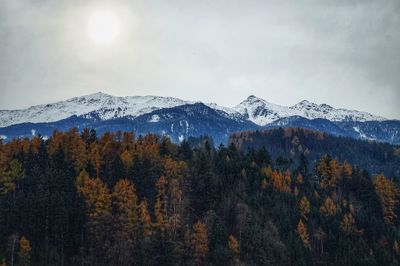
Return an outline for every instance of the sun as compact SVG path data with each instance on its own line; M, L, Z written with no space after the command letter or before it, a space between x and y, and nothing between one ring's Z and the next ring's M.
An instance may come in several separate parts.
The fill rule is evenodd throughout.
M119 33L119 20L117 16L111 12L107 11L96 11L90 15L88 23L88 36L94 43L99 44L109 44L113 42Z

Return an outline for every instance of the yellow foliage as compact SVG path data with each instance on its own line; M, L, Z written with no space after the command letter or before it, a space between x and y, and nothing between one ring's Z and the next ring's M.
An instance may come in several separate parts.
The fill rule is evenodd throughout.
M300 220L297 226L297 232L300 238L303 243L304 246L309 247L310 244L309 239L309 235L306 227L302 220Z
M341 222L340 226L343 232L348 235L352 234L352 233L357 231L355 221L353 215L350 213L346 213L348 214L345 214Z
M89 215L90 218L96 218L104 215L111 212L111 196L107 187L99 178L93 179L88 176L87 172L83 170L77 178L76 183L78 192L84 196Z
M262 174L267 180L271 179L273 172L272 168L270 167L272 166L270 166L266 167L261 168L261 170L260 170Z
M323 204L320 208L320 212L326 216L331 216L336 215L338 211L338 207L332 199L328 196L325 200Z
M228 241L229 247L233 254L235 255L239 254L239 243L237 239L232 235L229 235L229 237Z
M204 257L205 258L209 250L208 245L208 234L205 224L200 221L197 222L197 223L193 225L193 231L190 238L191 246L191 247L196 264L200 264L200 263Z
M19 246L20 246L18 254L18 257L19 265L23 266L27 266L30 265L30 256L31 248L29 240L23 236L22 236L19 242Z
M137 199L136 190L134 186L130 181L125 179L121 179L115 184L112 194L112 200L113 204L118 211L128 219L128 223L132 226L136 223L137 217L136 210L137 212Z
M398 198L400 194L399 190L394 182L388 179L382 174L377 176L376 175L374 182L375 190L381 203L383 211L384 219L387 224L392 224L398 216L395 213L396 206L400 203Z
M125 150L121 155L121 160L126 170L127 169L128 169L132 167L133 165L133 155L127 150Z
M393 251L396 255L397 254L400 252L400 248L398 243L396 239L393 244Z
M299 208L301 213L304 218L307 219L307 217L311 210L311 205L309 201L306 196L303 196L301 200L300 199Z
M299 191L297 187L297 185L294 189L293 194L297 197L299 195Z
M28 253L31 251L31 248L29 240L23 236L22 236L19 242L20 247L20 251Z
M267 180L265 179L267 178L263 178L261 182L261 185L262 189L263 189L267 188L268 184Z
M169 157L165 159L164 165L164 169L166 177L170 178L182 178L185 173L187 170L187 166L186 162L182 161L176 161Z
M146 200L143 200L139 205L139 218L142 230L143 236L146 237L150 237L152 234L151 228L152 226L151 219L150 215L148 211L148 204Z
M342 171L344 176L349 177L353 176L352 175L353 169L352 171L352 166L345 160L342 166Z
M274 190L283 192L290 193L291 191L291 177L290 172L288 169L283 176L279 171L275 170L276 171L273 171L271 180Z
M298 185L302 185L304 181L303 180L303 176L299 173L297 177L296 181Z

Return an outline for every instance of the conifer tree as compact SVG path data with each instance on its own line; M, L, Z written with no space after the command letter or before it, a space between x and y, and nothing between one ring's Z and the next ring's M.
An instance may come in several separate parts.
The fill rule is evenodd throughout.
M305 247L309 247L310 244L309 240L309 236L308 231L305 225L302 220L300 220L297 226L297 232L302 242Z
M300 201L299 206L300 212L303 217L303 218L307 220L307 216L308 216L311 210L311 205L309 201L306 196L303 196L301 200Z
M340 226L342 230L346 235L350 235L353 233L355 233L359 231L357 230L355 220L352 214L350 213L348 213L344 215L342 220L340 224Z
M24 170L21 163L17 160L15 159L11 161L9 165L8 170L3 173L0 173L0 194L6 194L10 192L15 192L16 187L17 186L17 182L23 178L24 176ZM14 199L15 197L15 193L14 194Z
M193 230L190 237L190 247L192 252L193 260L193 264L196 265L200 265L204 264L204 260L206 257L209 251L208 242L208 233L205 225L201 221L197 221L193 226Z
M29 240L22 236L19 242L19 250L18 257L19 265L23 266L27 266L30 265L30 258L31 248Z
M396 184L392 181L388 179L382 174L375 177L374 182L375 190L379 198L380 202L382 206L384 219L387 224L392 224L396 220L397 216L395 210L399 203L399 198L400 192Z
M229 235L229 237L228 241L229 247L234 256L237 256L239 253L239 243L237 239L232 235Z
M155 204L155 209L154 207L156 222L156 227L162 231L160 232L164 232L168 226L167 207L167 197L166 193L167 179L163 176L162 176L157 180L156 184L157 190L158 192Z
M99 178L93 179L89 177L87 172L84 169L77 178L77 188L78 192L84 196L88 212L90 218L95 218L111 213L111 196L107 187Z
M128 225L132 228L136 225L137 221L137 199L136 190L134 186L130 181L125 179L121 179L115 184L112 194L112 200L113 204L118 211L127 221Z
M347 177L351 177L353 172L352 166L346 161L348 160L346 160L343 162L342 169L343 176Z
M144 200L140 202L139 207L139 219L141 227L143 237L146 238L150 237L152 234L152 224L150 215L148 211L148 204L145 198Z
M320 212L326 216L332 216L336 215L338 211L338 207L332 199L332 198L328 196L325 200L323 204L320 208Z

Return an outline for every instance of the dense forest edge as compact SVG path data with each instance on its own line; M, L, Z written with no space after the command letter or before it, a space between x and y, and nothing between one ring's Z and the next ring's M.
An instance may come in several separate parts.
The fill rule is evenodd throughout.
M230 139L230 145L215 147L208 138L199 139L197 143L185 141L179 144L172 143L170 139L152 134L137 136L132 132L108 132L99 137L94 130L85 129L81 132L73 129L63 133L57 131L46 141L40 137L13 140L7 143L0 142L0 265L269 265L398 265L400 261L400 223L398 217L400 213L400 188L396 175L388 177L382 172L390 171L398 162L398 150L388 146L374 147L392 152L381 162L389 162L384 171L371 174L359 166L365 162L377 161L373 155L364 153L363 146L353 148L358 153L349 155L350 159L336 155L341 146L327 136L322 135L327 144L319 143L322 152L305 153L315 145L306 139L321 138L302 131L290 136L287 140L281 137L294 132L288 129L273 133L277 141L289 149L283 153L268 152L266 146L272 144L254 133L238 133ZM325 149L323 145L329 145L330 149Z

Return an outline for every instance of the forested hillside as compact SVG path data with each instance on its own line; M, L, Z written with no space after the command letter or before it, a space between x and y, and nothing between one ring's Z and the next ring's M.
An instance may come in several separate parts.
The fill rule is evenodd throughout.
M64 133L55 132L47 141L37 137L0 143L0 261L5 265L247 265L398 265L400 259L399 184L381 174L374 176L348 162L345 157L322 155L312 167L303 156L273 160L266 149L249 149L244 152L234 146L214 148L207 140L194 149L185 141L176 146L167 138L161 138L154 135L138 136L128 132L106 133L98 138L95 131L85 130L80 134L74 129ZM371 155L360 153L351 158ZM337 151L335 146L325 152ZM295 140L292 135L289 144ZM304 140L299 136L302 145Z
M273 159L294 170L296 166L296 161L303 160L309 167L313 168L315 164L324 154L328 154L332 157L340 161L348 160L347 161L369 171L373 176L382 173L391 178L400 177L400 146L372 141L358 140L346 137L336 137L326 133L299 128L280 128L276 129L249 131L244 131L232 134L228 142L233 144L240 150L244 152L250 149L256 149L265 148L270 154Z

